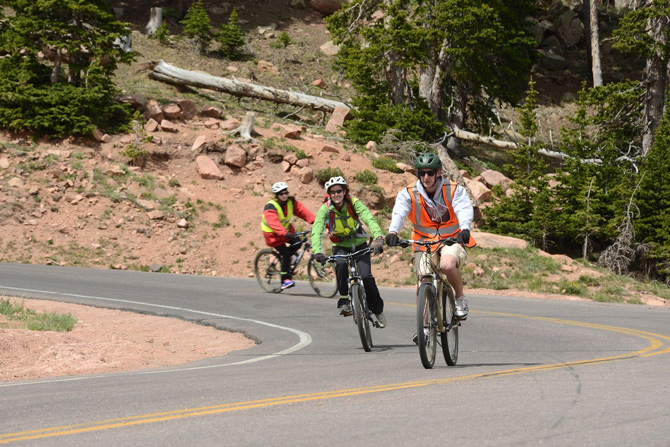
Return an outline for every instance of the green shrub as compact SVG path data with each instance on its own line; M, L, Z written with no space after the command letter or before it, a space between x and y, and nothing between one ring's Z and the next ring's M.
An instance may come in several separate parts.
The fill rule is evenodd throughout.
M322 185L326 185L324 183L332 177L341 176L345 176L340 168L330 168L320 169L322 170L317 171L316 176L317 181Z
M393 159L385 157L380 157L372 160L372 164L375 168L384 170L389 171L395 173L402 173L403 171L397 165L397 161Z
M170 32L165 23L162 23L157 29L154 36L159 42L162 45L166 46L170 46L172 43Z
M281 47L284 48L288 47L292 42L292 41L289 35L286 31L282 31L278 37L278 42Z
M374 185L377 183L378 179L377 175L373 172L367 169L364 170L364 171L356 173L354 177L356 181L366 185Z

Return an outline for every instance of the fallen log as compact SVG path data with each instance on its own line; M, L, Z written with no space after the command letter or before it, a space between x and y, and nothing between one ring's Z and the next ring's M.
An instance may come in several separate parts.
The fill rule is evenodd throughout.
M307 107L316 110L327 112L333 112L336 107L343 107L350 108L347 104L319 97L296 92L288 91L237 80L214 76L204 73L186 70L160 61L149 74L152 79L183 86L191 86L219 91L236 96L249 97L287 104Z

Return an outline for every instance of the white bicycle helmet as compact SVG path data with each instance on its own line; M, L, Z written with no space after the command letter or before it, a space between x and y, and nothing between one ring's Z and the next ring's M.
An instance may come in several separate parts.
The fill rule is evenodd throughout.
M331 186L337 185L341 185L346 186L347 184L346 180L342 177L340 176L336 176L338 177L332 177L327 181L326 182L324 186L327 192L329 190Z
M271 189L274 194L275 192L275 194L281 191L286 190L289 188L288 184L284 182L278 182L274 184L273 184Z

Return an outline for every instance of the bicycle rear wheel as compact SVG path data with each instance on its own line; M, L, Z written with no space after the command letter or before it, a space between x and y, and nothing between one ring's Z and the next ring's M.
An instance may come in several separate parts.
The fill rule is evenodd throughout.
M458 323L454 316L455 308L455 302L453 290L449 287L445 286L442 295L443 321L446 331L441 333L441 340L443 355L448 366L454 366L457 362L459 346Z
M310 285L319 296L326 298L332 298L337 292L337 286L334 268L330 262L323 265L311 258L308 260L308 277Z
M352 285L350 290L353 312L353 316L358 328L359 333L363 347L366 352L370 352L372 347L372 341L370 329L370 321L367 317L366 319L364 297L364 288L359 284Z
M281 262L279 256L271 249L267 248L259 251L255 257L254 262L254 272L259 285L268 292L277 293L281 292Z
M419 288L417 303L417 332L419 351L422 364L427 369L431 369L434 365L436 353L437 331L437 316L435 296L435 290L432 284L422 283Z

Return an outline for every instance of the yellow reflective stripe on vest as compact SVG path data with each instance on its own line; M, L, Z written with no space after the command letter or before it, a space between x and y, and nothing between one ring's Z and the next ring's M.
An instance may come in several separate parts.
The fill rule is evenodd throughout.
M293 214L293 201L289 200L287 203L287 212L286 217L283 213L283 210L281 205L275 200L270 200L267 204L272 204L275 208L280 222L287 231ZM267 223L264 212L262 218L261 226L263 232L273 233L274 231Z

